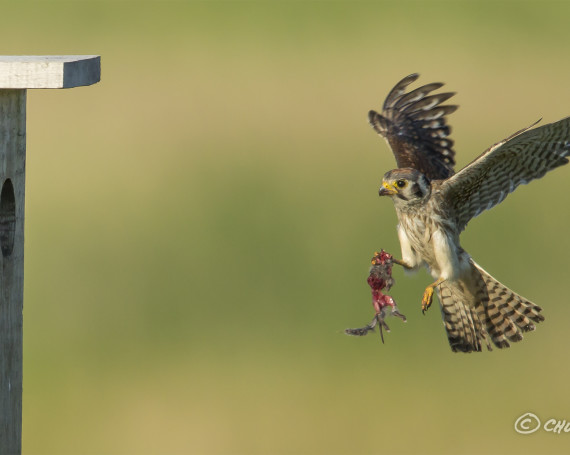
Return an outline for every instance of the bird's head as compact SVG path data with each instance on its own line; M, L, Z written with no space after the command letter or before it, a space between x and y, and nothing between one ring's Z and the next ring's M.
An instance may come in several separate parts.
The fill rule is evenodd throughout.
M379 196L391 196L395 201L400 200L403 202L410 202L422 199L431 193L431 188L429 179L423 174L417 170L412 168L402 168L393 170L386 173L383 178L382 185L379 191Z

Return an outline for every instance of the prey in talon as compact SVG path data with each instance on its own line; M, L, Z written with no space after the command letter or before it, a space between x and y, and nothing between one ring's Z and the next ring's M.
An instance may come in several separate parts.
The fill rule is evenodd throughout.
M406 317L400 313L394 300L392 297L382 292L385 288L386 292L394 285L395 281L392 276L393 257L382 249L380 252L375 252L372 261L367 281L371 289L372 295L372 301L375 312L374 317L370 324L364 327L355 329L346 329L345 333L350 335L361 336L366 335L369 331L373 331L375 326L379 324L379 331L383 344L384 340L382 329L384 328L386 332L390 332L390 328L385 321L386 316L391 315L401 318L406 323Z
M390 91L379 112L369 111L368 119L375 132L386 140L396 158L397 168L384 174L378 195L392 200L398 219L397 230L402 252L402 261L389 260L410 270L426 267L435 280L425 288L421 302L421 310L425 313L432 303L434 292L438 297L444 324L451 350L455 352L475 352L487 347L508 348L512 342L520 342L526 333L535 329L535 324L543 321L542 308L499 282L473 260L460 244L460 235L471 219L499 204L521 184L526 184L569 162L570 152L570 117L535 128L536 123L515 133L490 147L477 158L459 171L455 171L455 151L447 116L458 108L445 102L453 96L454 92L437 92L443 83L431 83L408 91L408 87L418 79L419 74L411 74L403 79ZM563 193L548 189L552 182L568 180L562 172L541 184L546 199L564 207ZM377 314L383 314L383 309L391 304L378 290Z

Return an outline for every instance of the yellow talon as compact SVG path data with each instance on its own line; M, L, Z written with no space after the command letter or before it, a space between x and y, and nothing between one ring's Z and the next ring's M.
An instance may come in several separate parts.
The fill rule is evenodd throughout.
M421 305L422 309L422 313L425 313L432 303L433 297L434 288L430 284L425 290L422 299Z
M371 261L372 266L377 264L376 260L377 258L380 254L381 253L375 252L374 251L374 255Z
M433 298L434 288L438 286L446 280L442 278L439 278L438 280L427 287L426 288L423 295L421 305L423 315L428 310L432 303Z

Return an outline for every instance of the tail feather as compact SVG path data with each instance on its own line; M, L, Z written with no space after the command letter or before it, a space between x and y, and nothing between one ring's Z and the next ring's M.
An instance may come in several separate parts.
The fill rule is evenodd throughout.
M454 281L446 281L441 284L438 290L443 320L451 348L454 352L458 351L465 352L481 351L483 341L489 350L492 350L491 343L500 348L508 348L511 342L517 342L523 339L523 333L536 329L534 323L542 322L545 318L540 313L542 309L540 307L514 292L496 280L473 261L469 279Z
M464 304L464 296L463 289L459 286L451 286L445 281L440 287L439 292L439 296L444 325L446 329L451 349L455 352L459 351L461 352L482 351L482 346L481 342L487 339L487 332L475 308ZM487 347L491 350L488 340Z
M533 322L538 323L544 321L545 317L541 314L542 308L511 290L490 275L474 262L473 264L481 275L484 281L490 301L494 303L504 319L508 319L510 323L508 331L504 333L512 341L518 341L522 340L522 332L526 332L535 330L535 326Z

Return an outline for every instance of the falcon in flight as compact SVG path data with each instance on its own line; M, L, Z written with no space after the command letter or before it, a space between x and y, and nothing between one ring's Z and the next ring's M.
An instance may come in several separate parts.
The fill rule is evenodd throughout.
M412 74L401 80L386 97L381 113L370 111L368 118L375 131L386 139L395 156L398 168L384 174L379 196L391 196L398 216L397 230L402 252L402 260L393 260L408 270L415 270L425 265L435 281L426 288L421 303L423 313L430 307L435 289L438 295L444 324L452 351L468 352L481 351L483 342L491 350L491 342L500 349L523 339L522 333L536 329L534 324L544 320L540 307L501 284L474 261L460 245L459 236L471 219L501 202L520 185L542 177L549 171L568 162L570 151L570 117L533 129L534 124L493 145L471 163L458 172L454 173L455 155L446 116L456 110L457 106L443 104L455 93L432 94L442 83L427 84L406 93L407 86L418 78L419 74Z

